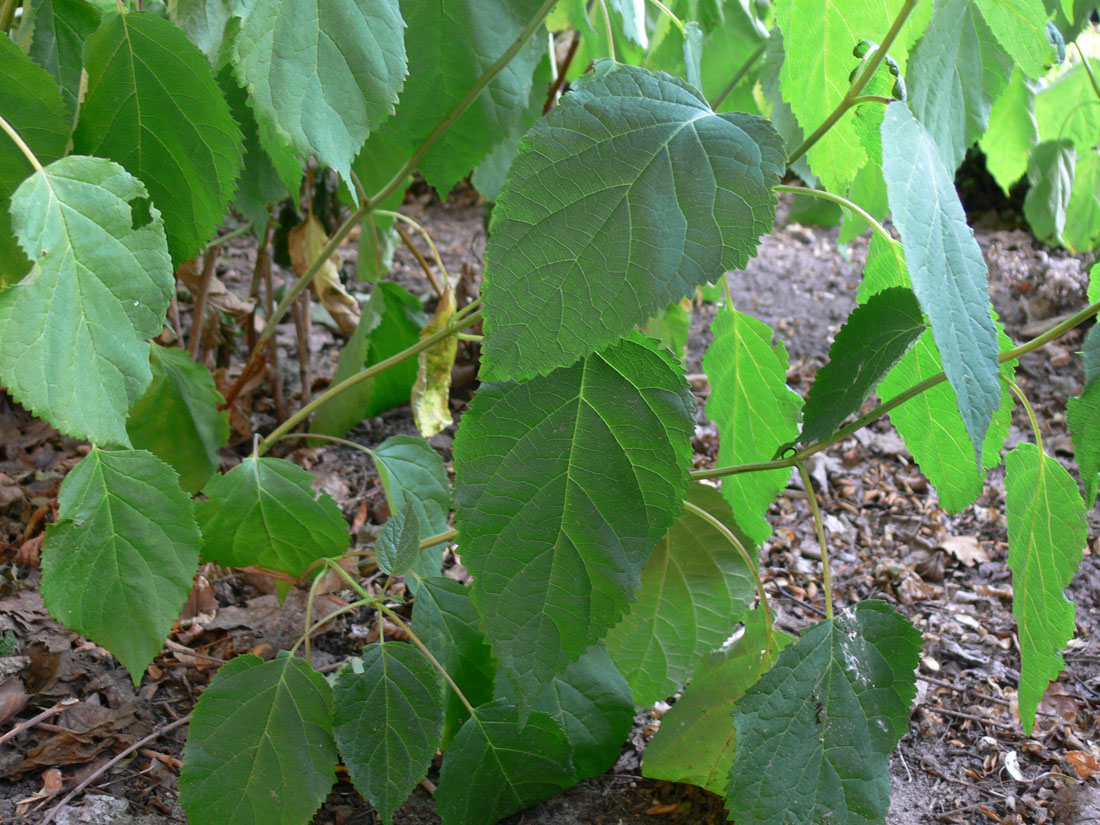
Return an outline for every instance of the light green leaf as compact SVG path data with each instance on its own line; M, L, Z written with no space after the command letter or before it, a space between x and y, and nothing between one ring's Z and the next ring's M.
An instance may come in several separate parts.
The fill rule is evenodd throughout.
M699 663L688 686L673 706L662 716L660 729L646 747L642 767L643 776L654 779L695 784L721 796L725 795L734 758L736 741L733 712L737 701L771 666L780 650L794 638L777 630L768 636L760 607L746 615L744 632L732 645L709 653Z
M437 810L444 825L489 825L540 800L553 796L577 781L570 758L570 746L560 726L548 714L532 712L523 726L519 725L519 709L499 701L475 708L475 713L461 728L445 753L437 790Z
M914 672L918 664L922 636L910 622L884 602L864 601L833 619L821 621L780 653L777 662L735 705L736 753L727 794L727 807L739 825L805 825L827 821L840 825L884 822L889 807L890 783L887 757L908 726L910 704L917 693Z
M694 419L692 399L678 364L638 334L599 353L537 380L485 384L467 409L455 440L456 518L463 561L474 576L474 599L497 658L516 686L521 700L529 700L552 677L561 672L621 618L639 585L640 573L657 541L678 514L686 488Z
M1039 142L1039 134L1035 111L1036 101L1034 90L1017 66L1013 71L1008 84L994 104L989 115L988 128L980 141L980 146L986 157L986 167L1007 196L1011 188L1026 172L1032 147Z
M23 13L16 40L33 60L52 75L60 88L67 109L71 115L76 112L83 65L85 40L99 27L101 16L100 10L83 0L27 0L23 5ZM39 156L40 162L48 161Z
M512 45L542 4L537 0L443 0L433 3L405 0L401 9L416 44L409 52L409 74L396 115L382 130L387 139L401 146L418 146L497 59ZM445 132L419 164L423 175L444 199L452 187L482 162L493 143L522 133L533 119L526 112L532 85L532 74L545 49L545 39L537 34L504 71L494 78L467 111Z
M135 448L148 450L173 467L180 475L180 485L189 492L196 493L207 482L220 465L218 450L227 444L229 433L228 415L216 408L223 400L205 366L198 364L183 350L166 348L154 345L151 351L152 382L146 392L131 408L126 429Z
M926 329L920 307L912 291L904 287L894 287L874 294L867 302L856 307L838 333L830 349L828 363L818 371L803 408L803 428L798 440L805 444L816 442L833 434L848 416L857 412L879 383L913 345Z
M177 264L191 256L209 239L226 212L241 165L241 137L206 59L178 28L153 13L111 15L87 42L85 57L88 85L74 137L74 151L113 159L145 184L154 203L163 211L170 253Z
M698 91L667 75L653 75L642 69L601 63L597 78L582 83L527 133L493 213L484 290L486 321L482 375L487 378L528 377L570 364L615 340L671 302L682 299L723 271L742 267L755 252L758 237L772 228L776 200L770 188L778 182L785 164L780 138L764 119L750 115L713 113Z
M59 521L47 528L42 557L42 595L52 616L111 651L128 670L136 686L162 645L186 601L198 565L200 537L189 496L180 489L174 470L146 451L105 451L93 446L91 452L65 477L59 492Z
M49 164L64 155L71 128L71 118L56 84L49 74L37 66L8 37L0 37L0 65L4 66L5 82L0 85L0 113L23 139L42 164ZM12 227L11 198L16 189L34 170L15 143L5 133L0 140L0 290L20 280L31 267L31 260L18 243Z
M276 660L266 662L251 654L236 657L221 667L196 704L183 756L184 767L179 781L181 802L191 825L298 825L309 820L323 802L335 780L335 766L339 758L333 736L333 700L330 685L303 660L282 652Z
M1100 153L1094 147L1078 157L1073 179L1072 189L1066 211L1066 221L1062 236L1069 250L1079 253L1091 250L1100 242Z
M1047 15L1041 0L975 0L978 7L1003 48L1030 78L1041 78L1055 62L1055 51L1046 31Z
M977 8L967 0L937 0L929 26L913 51L906 76L909 93L908 101L914 115L925 127L937 146L946 167L952 171L959 166L969 146L985 132L993 103L1005 86L1013 69L1013 62L1001 49Z
M167 0L167 11L170 20L187 35L213 66L219 66L226 39L227 27L232 17L231 0Z
M649 42L646 27L645 0L607 0L609 7L621 16L623 33L630 39L643 49L648 48Z
M1091 508L1096 498L1100 468L1100 332L1095 324L1086 336L1084 347L1085 385L1080 396L1068 400L1066 416L1074 447L1075 457L1084 486L1086 507Z
M303 155L315 155L321 162L335 169L345 180L350 180L351 163L369 134L392 113L407 72L403 20L396 0L272 0L251 5L233 44L232 60L238 77L250 94L250 99L260 121Z
M901 237L912 287L930 321L934 337L979 463L982 445L1002 394L998 374L996 332L990 314L986 264L959 201L951 171L945 167L932 139L901 101L889 104L882 128L884 171L891 212Z
M683 50L686 78L689 83L698 89L702 90L703 86L701 67L703 43L703 33L697 22L690 21L685 25Z
M348 549L348 527L336 502L325 491L316 499L312 488L313 475L284 459L248 457L224 476L216 476L203 491L207 499L196 504L196 513L204 536L203 557L229 567L257 565L298 576L317 559L337 557Z
M421 579L413 609L413 629L452 678L469 701L475 706L492 701L495 668L490 649L478 627L479 619L470 596L469 587L449 578L429 577ZM445 726L442 747L446 748L461 724L470 716L451 686L446 686Z
M1049 141L1070 140L1079 155L1095 147L1100 137L1100 104L1083 65L1076 65L1042 88L1034 97L1034 110L1040 139L1044 142ZM1100 60L1090 59L1090 65L1094 74L1100 72Z
M712 385L712 393L706 404L706 415L717 424L719 439L718 466L771 461L780 447L797 439L802 399L785 385L789 364L786 349L781 341L772 346L773 331L763 323L743 313L723 307L716 315L712 327L714 337L703 359L703 367ZM789 476L789 469L732 475L723 479L722 491L740 525L756 544L762 542L772 533L764 514Z
M1005 461L1006 514L1009 545L1008 563L1013 575L1013 612L1017 622L1021 656L1019 702L1021 722L1026 735L1030 736L1038 703L1052 680L1056 680L1064 665L1060 652L1074 632L1074 605L1065 598L1064 593L1080 563L1087 538L1086 511L1076 483L1059 462L1043 453L1034 444L1023 442L1009 453Z
M342 437L365 417L364 410L373 393L374 380L368 379L334 397L316 412L310 423L310 432ZM332 380L333 385L339 384L362 370L370 347L370 336L379 326L387 310L381 289L375 292L363 307L357 327L342 350Z
M387 575L397 576L405 573L416 559L419 552L419 522L416 510L413 506L408 506L398 512L393 513L383 526L376 541L376 555L379 568Z
M361 673L346 666L338 676L335 687L335 736L341 755L355 786L367 799L387 825L392 821L394 811L404 803L415 786L424 776L440 744L443 725L443 682L440 674L419 648L401 641L365 646Z
M1066 213L1072 192L1077 157L1072 143L1068 140L1042 142L1033 150L1028 168L1029 189L1024 202L1024 212L1030 226L1038 239L1053 243L1060 243L1066 223Z
M756 596L751 572L725 536L699 515L685 508L661 540L642 573L642 583L636 599L621 622L609 632L606 642L610 655L629 682L637 705L648 706L669 696L681 688L705 653L722 645ZM727 503L718 490L698 483L689 488L688 501L713 515L735 532L748 550L756 550L752 543L740 530Z
M681 360L685 360L692 316L691 299L686 298L681 301L672 303L647 321L642 331L647 335L656 339L666 346Z
M144 185L115 163L99 158L72 156L58 160L26 179L12 198L13 229L28 257L36 262L35 278L0 293L0 379L15 399L65 433L100 443L130 445L125 426L128 408L143 395L151 379L148 338L160 334L175 284L159 211L150 202Z

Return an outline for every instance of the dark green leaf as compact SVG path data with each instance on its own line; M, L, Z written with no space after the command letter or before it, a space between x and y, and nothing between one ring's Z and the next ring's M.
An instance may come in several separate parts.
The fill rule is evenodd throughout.
M1063 594L1080 563L1088 536L1085 507L1075 482L1059 462L1043 453L1032 443L1023 442L1009 453L1005 461L1006 514L1009 545L1008 563L1013 572L1013 612L1017 621L1021 660L1019 691L1020 717L1025 733L1030 736L1036 709L1050 681L1057 679L1064 665L1061 650L1074 633L1074 606Z
M1004 49L1030 78L1038 78L1043 76L1055 62L1055 51L1047 34L1047 15L1041 0L975 0L977 6Z
M402 642L388 642L364 647L361 669L346 666L338 676L335 687L335 738L355 786L378 812L387 825L392 821L393 813L408 797L411 791L424 776L439 746L443 725L443 682L440 674L418 647Z
M151 351L152 382L146 392L131 408L126 429L135 448L148 450L173 467L180 475L180 485L189 492L196 493L221 465L217 451L227 443L229 432L228 415L216 408L223 400L205 366L198 364L183 350L166 348L154 345Z
M147 339L160 334L175 284L159 211L150 203L144 185L112 161L72 155L61 159L29 177L11 199L14 231L28 256L37 263L36 278L0 293L0 379L15 399L62 431L100 443L130 445L125 426L128 408L143 395L151 380Z
M110 15L87 43L85 64L89 82L73 139L75 152L105 157L117 162L145 184L154 203L163 211L170 254L177 264L191 256L209 239L226 212L241 165L241 137L206 59L178 28L153 13Z
M755 252L758 237L772 228L775 202L771 187L779 182L785 163L781 139L764 119L742 114L715 115L698 92L677 79L636 68L602 63L597 77L581 84L524 137L507 183L494 207L484 291L486 322L482 376L489 378L525 378L570 364L616 340L673 301L680 300L724 270L741 268Z
M71 114L76 113L83 63L85 41L100 25L101 11L84 0L29 0L23 4L24 13L19 26L17 41L34 61L52 75L60 88L67 108ZM41 161L48 162L40 156Z
M189 497L180 489L174 470L146 451L104 451L95 447L66 477L60 488L58 522L48 528L42 554L42 595L51 614L66 625L109 649L129 671L136 685L162 645L187 598L197 566L201 540Z
M1040 142L1035 112L1036 104L1035 92L1017 66L1013 71L1008 84L994 104L990 112L988 129L981 139L980 146L986 157L986 166L1006 195L1014 184L1026 173L1029 158L1033 146Z
M866 302L855 308L830 347L829 362L818 371L803 409L803 425L800 441L805 444L816 442L834 433L848 416L857 412L879 383L913 345L926 329L920 307L912 291L903 287L895 287L877 293Z
M216 476L203 491L207 499L196 504L196 513L204 536L203 557L232 568L257 565L298 576L317 559L340 556L347 549L349 540L347 526L339 507L326 491L315 499L310 473L283 459L248 457L224 476Z
M639 584L640 574L656 542L679 512L686 486L694 418L692 400L680 367L648 340L636 335L597 354L535 380L484 385L466 411L455 442L456 518L463 561L474 575L474 598L496 656L517 687L521 700L528 700L553 676L561 672L620 619Z
M1084 344L1085 385L1079 397L1068 400L1066 416L1074 447L1075 457L1084 487L1086 507L1091 508L1096 498L1100 469L1100 332L1095 324L1089 331Z
M879 601L864 601L833 619L822 621L781 652L775 664L735 705L736 754L730 777L726 805L739 825L831 822L838 824L883 822L889 806L890 782L887 757L908 726L910 704L916 694L915 675L921 647L921 633L892 607Z
M1060 243L1066 223L1066 213L1074 183L1074 175L1077 157L1072 142L1068 140L1043 142L1034 148L1028 167L1029 190L1024 202L1024 213L1032 230L1038 239L1053 243Z
M396 576L402 575L410 568L419 553L419 521L416 508L410 505L392 515L383 526L376 540L376 553L378 566L384 574Z
M1066 223L1062 234L1067 247L1073 252L1085 252L1095 247L1100 241L1100 152L1093 148L1078 157L1074 172L1072 190L1066 210Z
M930 320L932 331L979 464L981 448L1000 399L1001 387L998 378L996 331L991 318L985 263L956 193L952 173L945 167L933 141L901 101L889 104L882 128L884 171L891 212L900 234L913 290Z
M716 424L720 441L718 466L771 461L781 446L796 440L802 399L785 385L789 364L785 347L780 341L772 346L773 331L761 322L741 312L724 307L717 313L712 326L714 338L703 359L703 367L714 389L706 405L706 413ZM789 476L789 469L732 475L723 479L722 491L740 525L756 544L763 541L772 533L764 514Z
M251 654L240 656L223 665L196 704L183 757L184 767L179 781L181 802L191 825L299 825L308 821L324 800L334 782L338 757L333 734L333 700L330 685L302 660L284 653L268 663Z
M446 751L437 789L437 809L444 825L489 825L540 800L554 795L577 781L570 758L570 746L560 726L548 714L532 712L524 725L520 726L518 708L499 701L475 708L475 713L462 727Z
M609 632L606 643L610 655L630 683L636 703L647 707L680 689L705 653L721 646L756 596L751 572L725 536L702 517L685 508L660 542L642 573L642 583L636 599L621 622ZM753 543L740 530L726 501L717 489L695 483L689 488L688 501L713 515L735 532L748 550L755 551Z

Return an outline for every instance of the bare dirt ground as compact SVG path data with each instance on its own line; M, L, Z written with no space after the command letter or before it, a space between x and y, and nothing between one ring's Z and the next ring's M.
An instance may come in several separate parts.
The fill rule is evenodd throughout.
M911 727L892 756L891 825L938 823L1100 823L1100 518L1091 513L1089 547L1069 594L1077 605L1077 634L1066 654L1066 670L1048 694L1032 737L1024 737L1013 709L1019 666L1006 557L1003 475L995 469L978 501L961 513L945 513L892 427L885 421L818 456L812 472L824 505L840 606L873 597L894 602L923 632L925 640ZM173 638L137 688L109 654L50 620L41 603L37 559L45 524L55 518L57 486L87 447L57 434L0 396L0 738L65 699L81 702L0 742L0 822L40 822L81 779L96 775L90 787L54 814L58 823L184 823L177 799L177 777L185 727L164 728L187 714L219 661L248 650L269 655L294 641L302 627L303 596L297 591L280 608L268 579L209 567ZM866 245L864 238L838 250L836 230L793 224L783 219L745 271L727 276L735 304L772 326L791 351L790 385L805 393L854 301ZM673 825L724 822L721 801L699 790L641 778L645 742L659 726L660 708L640 709L634 731L611 771L506 820L513 825ZM993 211L979 216L977 235L989 265L992 297L1009 334L1018 341L1034 336L1049 320L1084 306L1088 261L1048 249ZM762 570L781 627L796 634L819 615L821 563L805 493L795 476L769 514L776 531L760 552ZM389 514L379 480L364 455L341 446L290 449L284 454L311 470L343 507L357 543L368 543ZM1047 449L1072 468L1064 402L1080 391L1084 375L1076 356L1084 335L1078 330L1022 361L1017 377L1037 408ZM467 194L440 206L425 194L408 200L405 210L427 224L452 272L467 270L476 284L485 242L484 210ZM314 323L304 339L288 323L278 336L285 403L293 411L300 401L303 375L314 394L323 389L344 338L323 323ZM353 614L316 638L313 665L330 671L369 640L372 624ZM365 825L379 821L347 781L340 781L314 822ZM226 250L216 272L233 289L246 293L256 255L255 241L239 240ZM369 446L414 427L407 406L363 422L350 437ZM233 435L239 450L247 450L249 428L270 429L278 410L265 389ZM701 410L709 388L697 379L700 408L695 443L699 467L713 462L717 437ZM697 374L714 308L703 304L694 313L687 370ZM214 366L240 367L240 350L229 329L215 329L208 346ZM395 820L402 825L437 823L429 791L420 787ZM423 298L432 294L415 261L402 248L394 270L398 281ZM474 387L472 346L464 344L457 371L456 420ZM96 774L112 755L156 732L157 736L105 773ZM1025 418L1017 415L1008 442L1031 438ZM452 429L432 440L449 466ZM465 573L450 551L451 576ZM223 470L240 459L227 449ZM354 250L348 250L346 270L354 271ZM300 342L308 341L309 356L299 359ZM275 281L290 277L276 266Z

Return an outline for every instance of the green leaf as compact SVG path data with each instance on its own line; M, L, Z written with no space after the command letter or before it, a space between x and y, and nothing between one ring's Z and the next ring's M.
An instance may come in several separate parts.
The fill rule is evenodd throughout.
M376 283L390 270L395 249L393 239L397 237L393 229L394 218L371 212L362 219L356 274L357 280ZM379 134L375 132L364 145L351 167L367 192L379 191L402 167L410 152L385 141ZM410 177L387 199L377 205L377 209L395 211L402 205Z
M685 26L683 52L687 82L701 91L703 87L701 69L703 32L696 21L689 21Z
M1071 140L1078 154L1083 154L1095 147L1100 137L1100 108L1084 65L1076 65L1045 86L1035 95L1034 108L1040 139L1046 141ZM1094 74L1100 72L1100 61L1093 58L1089 61Z
M453 579L440 577L421 578L413 608L413 629L448 673L474 707L492 700L495 668L490 649L478 627L479 619L470 595L469 587ZM454 734L470 715L451 686L446 686L445 724L442 747L446 748Z
M338 676L335 687L335 738L355 786L378 812L384 823L391 823L394 811L404 803L415 786L424 776L439 746L443 727L442 691L443 685L440 674L419 648L401 641L365 646L361 672L346 666Z
M37 66L8 37L0 37L0 65L4 66L5 82L0 85L0 113L19 134L42 164L49 164L64 155L71 130L71 114L67 111L56 84L49 74ZM0 291L21 279L31 267L31 261L17 242L9 209L11 198L16 189L34 170L15 143L5 133L0 140Z
M184 767L179 781L181 802L191 825L253 825L259 821L273 825L298 825L309 820L323 802L335 780L335 766L339 758L333 736L333 700L330 685L304 661L282 652L276 660L266 662L251 654L236 657L221 667L196 704L183 756Z
M990 314L986 265L965 216L954 185L952 173L944 165L933 141L901 101L889 104L882 128L884 171L891 211L901 239L914 292L931 322L932 333L943 360L944 370L954 390L979 464L981 459L981 447L1000 399L1001 387L997 377L998 366L996 332Z
M677 79L635 68L602 63L597 78L581 83L527 133L494 210L484 289L486 321L482 375L487 378L528 377L570 364L612 342L674 300L680 300L722 271L741 268L755 252L758 237L772 228L776 200L772 190L786 166L780 138L763 118L740 114L714 114L698 92Z
M1032 230L1038 239L1054 243L1061 242L1067 216L1066 212L1070 201L1077 157L1072 142L1068 140L1043 142L1034 148L1028 167L1029 190L1024 202L1024 213Z
M233 16L232 9L233 0L167 0L167 15L174 25L183 31L213 66L219 66L227 37L227 28Z
M706 404L706 415L718 425L719 445L718 466L771 461L780 447L797 439L802 399L785 385L789 364L786 350L781 341L772 346L773 330L752 317L727 307L719 310L712 325L714 338L703 358L703 367L712 385L712 393ZM762 542L772 533L764 514L789 477L789 468L740 474L723 478L722 491L740 525L756 544Z
M865 303L855 308L830 347L829 362L819 370L811 387L803 411L804 424L799 439L804 444L816 442L833 434L848 416L858 411L880 382L917 340L927 328L915 295L906 287L894 287L875 294Z
M731 645L709 653L700 662L683 694L663 716L657 733L647 745L642 766L643 776L654 779L695 784L721 796L725 795L734 758L736 738L732 711L739 699L771 666L780 650L794 639L779 630L767 634L761 609L757 608L746 615L744 633Z
M1036 100L1034 91L1022 72L1017 66L1013 71L1008 84L994 104L989 115L988 129L980 140L981 149L985 153L987 169L1007 196L1012 186L1026 173L1032 147L1040 141L1036 117Z
M1063 239L1070 250L1078 253L1090 250L1100 242L1100 152L1093 148L1078 157L1073 179L1072 190L1066 210L1066 220L1063 232Z
M173 467L180 476L180 485L189 492L197 493L220 466L219 449L226 445L229 434L228 415L216 408L223 400L205 366L198 364L183 350L166 348L154 345L151 350L152 382L146 392L130 409L127 430L134 448L148 450Z
M304 155L314 155L349 181L351 163L370 132L392 114L407 72L403 21L397 0L273 0L252 4L233 43L232 60L240 82L248 89L258 120Z
M598 354L534 380L483 385L465 413L455 441L456 518L463 561L474 576L474 599L497 658L516 686L521 700L531 698L551 677L561 672L621 618L638 587L640 574L657 541L678 514L686 488L694 419L693 402L679 366L651 342L636 334Z
M74 137L74 151L113 159L145 184L154 203L163 211L170 253L177 264L191 256L209 239L226 212L241 165L241 137L205 58L178 28L153 13L109 16L87 43L85 61L89 82Z
M402 575L410 568L419 553L419 521L415 507L410 505L392 515L383 526L376 541L376 552L378 565L384 574L395 576Z
M1055 51L1047 34L1047 15L1041 0L975 0L976 4L1003 48L1030 78L1041 78L1055 62Z
M648 706L669 696L681 688L703 655L723 644L756 596L751 572L725 536L701 516L685 508L661 540L642 573L642 583L636 599L621 622L609 632L606 642L610 655L629 682L637 705ZM695 483L689 488L688 501L713 515L736 533L747 549L755 550L753 543L740 530L726 501L717 489Z
M147 339L160 334L175 284L159 211L150 202L144 185L115 163L99 158L72 156L60 159L28 178L12 197L13 230L30 259L36 262L35 278L0 293L0 379L15 399L65 433L104 444L130 445L125 426L128 408L142 396L151 380Z
M913 51L906 75L910 106L914 115L925 127L935 143L947 168L952 171L959 166L969 146L985 132L994 101L1005 86L1013 69L1012 60L1002 51L978 10L967 0L937 0L929 26Z
M1075 457L1084 486L1086 507L1091 508L1096 499L1100 469L1100 332L1095 332L1098 328L1095 324L1089 331L1084 344L1085 385L1080 396L1068 400L1066 416L1074 447Z
M283 459L248 457L224 476L217 476L202 490L207 499L196 504L196 513L204 536L203 557L229 567L257 565L297 576L318 559L338 556L347 550L349 540L346 522L336 502L325 492L315 499L310 473Z
M1021 658L1019 701L1021 722L1026 735L1030 736L1037 706L1050 681L1057 679L1064 663L1060 652L1074 632L1074 607L1063 594L1080 563L1087 538L1086 510L1075 481L1058 461L1046 455L1032 443L1023 442L1009 453L1005 461L1006 515L1009 545L1008 563L1013 575L1013 612L1017 621Z
M65 625L109 649L128 670L136 685L161 647L186 600L198 565L200 538L189 496L180 489L174 470L146 451L105 451L93 446L91 452L67 475L60 488L58 522L48 527L42 555L42 594L50 613Z
M691 299L685 299L673 303L647 321L642 331L648 336L657 339L682 360L686 359L687 346L689 337L692 314Z
M444 825L489 825L540 800L553 796L577 781L570 759L570 746L557 722L544 713L532 712L522 727L518 720L518 709L501 701L476 707L474 716L463 725L445 753L437 789L437 810Z
M19 26L17 41L33 60L52 75L60 89L70 115L76 113L83 63L85 41L100 25L101 11L83 0L36 0L24 3L24 13ZM48 162L40 156L40 161Z
M409 74L396 115L382 130L387 139L401 146L417 147L450 112L487 69L512 45L542 4L537 0L443 0L433 3L405 0L401 10L417 44L409 53ZM534 119L527 113L533 72L545 49L545 38L536 35L442 136L419 163L425 178L444 199L454 184L471 172L486 156L493 143L521 134Z
M921 635L912 624L884 602L864 601L833 619L822 621L781 652L774 666L744 695L734 708L737 746L727 796L727 807L739 825L802 825L827 821L840 824L883 822L889 806L890 784L887 758L908 726L910 705L916 693L914 672L919 660Z

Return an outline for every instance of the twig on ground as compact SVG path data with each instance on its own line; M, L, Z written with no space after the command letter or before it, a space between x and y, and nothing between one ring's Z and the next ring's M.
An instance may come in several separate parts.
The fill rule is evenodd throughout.
M33 717L17 725L11 730L0 736L0 744L15 737L21 733L34 727L54 715L79 704L80 700L74 697L67 697Z

